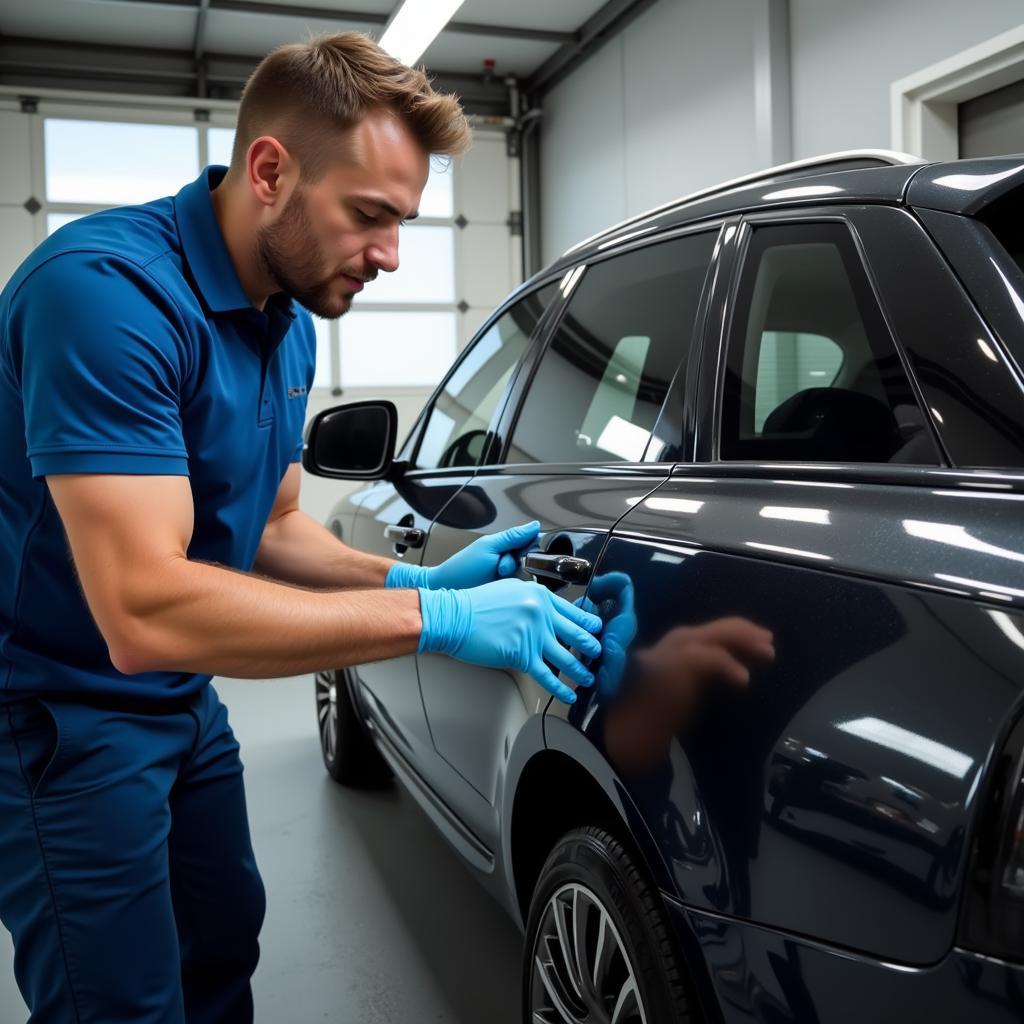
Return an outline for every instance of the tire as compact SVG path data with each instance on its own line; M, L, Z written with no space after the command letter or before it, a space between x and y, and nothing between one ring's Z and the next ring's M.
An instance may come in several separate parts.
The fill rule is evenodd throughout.
M325 768L332 779L341 784L355 788L380 788L388 784L393 776L391 769L373 744L353 705L349 685L349 669L318 672L315 678L315 693L319 739Z
M681 963L657 892L644 876L631 853L610 833L598 827L584 827L565 834L550 853L533 894L527 925L522 988L523 1024L700 1024L695 1002L689 1000ZM582 967L562 952L576 946L577 936L582 936Z

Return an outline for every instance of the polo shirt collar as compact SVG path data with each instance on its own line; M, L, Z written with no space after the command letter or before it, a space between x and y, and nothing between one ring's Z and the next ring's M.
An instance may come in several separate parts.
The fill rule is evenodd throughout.
M197 179L181 189L174 198L174 207L185 260L207 309L215 313L255 309L240 282L232 261L213 208L211 191L219 185L228 170L225 166L211 165L203 170ZM273 296L267 306L276 305L291 319L295 319L291 299L282 294Z

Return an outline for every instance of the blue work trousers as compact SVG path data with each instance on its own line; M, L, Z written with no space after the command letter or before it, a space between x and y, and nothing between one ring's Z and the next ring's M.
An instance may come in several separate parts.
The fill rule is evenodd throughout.
M265 894L252 852L238 748L223 705L211 685L197 695L173 704L129 704L121 700L30 699L0 706L0 918L15 940L15 976L35 1024L248 1024L253 1018L250 979L258 960L258 935L265 911Z

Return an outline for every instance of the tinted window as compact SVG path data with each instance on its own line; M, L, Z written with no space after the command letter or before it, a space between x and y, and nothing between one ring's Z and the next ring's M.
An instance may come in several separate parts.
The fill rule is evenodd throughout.
M507 311L473 342L466 354L447 379L428 416L415 462L417 466L426 468L477 465L482 455L489 424L511 376L540 320L556 291L556 286L551 284L523 298Z
M755 228L742 274L730 340L724 390L721 450L724 459L914 463L935 464L939 461L932 438L846 229L840 224Z
M507 462L541 462L640 461L672 377L690 348L696 313L717 231L677 239L609 259L586 269L570 298L568 308L536 370L512 436Z
M1019 188L986 207L979 219L987 225L1020 269L1024 272L1024 196Z

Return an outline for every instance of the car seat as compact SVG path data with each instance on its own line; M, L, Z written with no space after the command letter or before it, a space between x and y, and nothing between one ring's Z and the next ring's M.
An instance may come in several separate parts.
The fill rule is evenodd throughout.
M799 391L786 400L767 416L761 435L761 442L768 448L775 441L786 453L785 458L805 458L810 461L863 462L888 462L903 442L894 413L877 398L854 391L838 388L813 388Z

